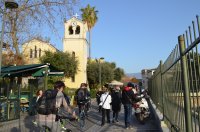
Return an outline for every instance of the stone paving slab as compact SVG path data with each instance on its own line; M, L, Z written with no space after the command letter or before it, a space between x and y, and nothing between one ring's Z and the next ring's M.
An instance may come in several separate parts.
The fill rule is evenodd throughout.
M136 116L133 116L132 125L133 129L131 130L126 130L124 127L124 116L123 107L122 105L122 109L119 115L119 121L118 123L114 123L106 124L102 127L101 125L100 127L101 121L101 113L100 113L97 111L98 107L96 104L96 102L92 101L91 109L88 114L89 115L86 120L86 124L84 128L83 129L84 132L160 132L160 128L159 124L156 124L155 120L152 118L148 119L146 123L143 125L138 122L135 117ZM34 126L32 122L34 118L33 116L29 116L26 114L22 114L20 120L15 120L7 122L1 123L0 124L0 132L38 132L38 129ZM71 122L67 120L66 119L67 124L66 127L74 132L79 132L81 131L80 126L78 121L75 121ZM111 118L112 116L112 111L111 113Z

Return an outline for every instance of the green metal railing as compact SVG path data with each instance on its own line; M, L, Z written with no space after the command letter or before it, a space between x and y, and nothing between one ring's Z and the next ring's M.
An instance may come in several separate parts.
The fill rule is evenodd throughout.
M23 87L23 89L21 84L18 84L11 86L9 80L6 84L5 82L4 85L2 85L2 82L0 82L0 86L2 86L4 87L1 87L0 96L0 125L2 121L3 122L4 122L17 119L20 119L20 114L21 112L25 112L23 108L27 108L26 111L30 113L29 114L33 114L30 112L33 112L34 111L33 106L35 101L33 95L34 97L34 93L39 89L31 84L28 85L27 88ZM27 105L26 105L21 104L20 99L21 99L24 98L28 100ZM29 106L27 107L25 106Z
M199 18L197 15L197 25L193 20L192 24L192 28L189 26L185 33L178 37L178 43L167 59L163 64L161 61L154 74L149 81L149 92L151 97L153 101L157 106L157 107L163 114L163 119L164 121L172 131L189 132L200 132L200 54L199 50L200 36L200 27ZM196 29L198 29L198 38L196 35Z

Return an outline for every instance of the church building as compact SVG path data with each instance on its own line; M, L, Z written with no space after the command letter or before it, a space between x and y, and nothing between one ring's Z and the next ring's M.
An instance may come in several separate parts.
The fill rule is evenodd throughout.
M33 38L35 39L32 39L23 44L22 45L22 51L24 59L27 64L36 64L40 63L39 58L45 54L45 51L56 52L59 50L53 46L53 45L48 42L38 38Z
M78 69L77 74L74 75L70 78L66 78L63 80L68 88L79 88L81 83L87 83L87 73L86 68L87 66L88 50L87 33L88 29L87 27L87 23L84 22L76 17L72 17L71 19L65 21L64 24L64 28L63 47L63 52L67 52L66 51L76 58L77 58L78 62ZM58 50L51 44L42 40L38 39L32 39L22 45L22 52L24 57L27 64L38 64L39 62L39 58L43 55L46 50L53 52L57 52Z

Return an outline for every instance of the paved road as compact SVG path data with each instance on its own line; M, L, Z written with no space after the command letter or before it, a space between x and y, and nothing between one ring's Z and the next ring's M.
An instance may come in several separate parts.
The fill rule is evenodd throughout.
M122 106L122 110L119 115L119 121L118 123L114 123L106 124L102 127L100 126L101 122L101 115L99 112L98 114L96 102L93 101L92 104L90 112L89 110L89 115L87 119L86 120L86 124L84 128L83 129L84 132L130 132L128 131L135 132L148 132L150 131L155 132L159 132L159 127L155 120L151 118L147 120L147 122L143 125L138 122L134 116L133 115L133 119L132 123L133 129L131 130L126 130L124 127L124 115L123 108ZM19 132L19 125L20 123L21 128L21 132L36 132L36 130L34 126L31 121L33 120L33 117L29 116L26 115L28 114L23 114L21 119L19 123L19 121L19 120L12 121L0 124L0 132ZM71 122L67 121L67 125L66 127L70 129L74 132L78 132L81 131L79 126L79 122L75 121Z

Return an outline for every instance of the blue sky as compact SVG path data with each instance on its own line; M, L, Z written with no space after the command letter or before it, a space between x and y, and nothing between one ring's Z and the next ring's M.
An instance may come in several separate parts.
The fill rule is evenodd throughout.
M200 1L198 0L130 0L81 0L80 7L81 8L85 7L88 3L92 6L95 6L98 11L98 21L92 31L92 58L97 58L104 57L106 61L112 62L116 62L117 66L123 68L126 73L134 73L141 72L142 69L150 68L154 68L158 66L160 60L165 61L168 56L178 42L178 36L184 33L187 28L191 25L192 20L196 20L196 15L200 15ZM58 49L62 50L62 38L64 33L63 29L62 29L64 25L60 23L58 33L60 37L50 37L53 44L55 44ZM80 15L79 9L74 10Z

